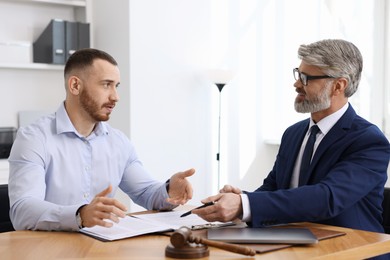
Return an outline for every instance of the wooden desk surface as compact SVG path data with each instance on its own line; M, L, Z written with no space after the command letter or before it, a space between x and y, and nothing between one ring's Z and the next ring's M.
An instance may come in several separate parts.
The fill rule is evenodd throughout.
M102 242L87 236L80 233L64 232L26 231L13 231L15 232L0 233L0 259L74 259L78 258L91 259L173 259L165 257L165 248L169 243L169 237L161 235L146 235L113 242ZM257 254L255 259L306 259L310 258L323 259L362 259L390 252L390 235L383 234L309 223L304 223L305 226L327 229L345 232L346 235L330 239L320 241L318 244L306 246L296 246L262 254ZM251 257L241 255L210 247L210 256L201 259L250 259Z

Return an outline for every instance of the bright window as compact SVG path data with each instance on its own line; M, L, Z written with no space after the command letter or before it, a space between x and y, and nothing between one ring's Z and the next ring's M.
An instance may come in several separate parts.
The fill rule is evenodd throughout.
M346 0L320 0L316 1L310 0L287 1L269 1L263 25L263 35L268 35L272 37L264 37L261 50L264 64L262 68L263 74L261 86L265 86L262 97L264 116L266 122L272 122L264 134L265 139L280 139L282 133L288 126L302 118L308 118L307 114L298 114L294 109L293 104L296 94L293 90L293 78L292 69L299 66L300 61L297 57L297 50L300 44L313 42L321 39L332 38L341 38L352 42L361 50L363 57L363 75L357 92L349 99L357 113L382 128L384 123L384 68L384 43L385 14L384 1Z

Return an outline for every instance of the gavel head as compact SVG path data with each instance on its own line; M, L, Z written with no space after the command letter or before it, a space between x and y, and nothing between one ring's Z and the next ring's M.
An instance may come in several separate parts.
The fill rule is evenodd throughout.
M191 235L192 234L190 229L187 227L183 226L178 229L171 235L170 240L171 244L176 248L181 248L186 246L187 244L188 246L189 239Z

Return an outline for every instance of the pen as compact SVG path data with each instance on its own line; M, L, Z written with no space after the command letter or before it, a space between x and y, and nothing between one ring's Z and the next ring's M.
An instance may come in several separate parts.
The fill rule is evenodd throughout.
M204 204L194 209L198 209L213 205L216 203L213 202L208 202ZM190 215L192 212L192 210L189 211L181 215L180 217L184 217Z

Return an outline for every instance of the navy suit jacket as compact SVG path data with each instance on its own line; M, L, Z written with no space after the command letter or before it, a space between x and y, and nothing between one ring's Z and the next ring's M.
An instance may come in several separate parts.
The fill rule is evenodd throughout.
M303 139L309 125L309 119L301 121L289 127L284 133L274 166L262 185L256 191L247 193L250 205L252 218L249 224L255 227L284 223L307 221L378 232L383 232L382 221L382 208L383 192L387 177L387 171L390 155L390 143L380 130L374 125L357 115L350 104L348 109L322 140L315 153L309 170L310 176L306 185L295 188L290 188L290 181L297 156Z

